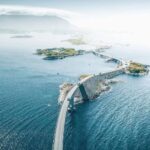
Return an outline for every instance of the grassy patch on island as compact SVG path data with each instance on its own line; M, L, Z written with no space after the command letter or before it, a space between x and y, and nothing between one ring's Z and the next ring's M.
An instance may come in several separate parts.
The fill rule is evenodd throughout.
M147 72L147 70L144 65L138 63L132 62L131 62L128 68L128 70L130 73L134 73L138 74L139 73L143 73Z
M80 50L78 50L78 51L73 48L53 48L51 49L37 49L37 50L36 54L40 55L44 55L46 56L45 59L62 59L66 57L80 55L84 53L84 51Z

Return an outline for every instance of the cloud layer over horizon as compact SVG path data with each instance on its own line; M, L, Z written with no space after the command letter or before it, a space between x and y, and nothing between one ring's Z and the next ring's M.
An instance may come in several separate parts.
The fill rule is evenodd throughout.
M109 12L105 10L100 10L94 14L89 13L85 12L84 14L80 14L75 12L59 9L40 7L27 6L11 5L0 5L0 15L23 15L48 16L57 16L62 18L77 26L88 30L88 31L93 30L97 31L99 30L106 31L106 30L118 32L135 32L137 31L143 34L143 33L147 35L148 32L149 34L149 30L150 22L148 18L150 17L150 11L145 10L141 11L137 10L123 12L125 11L123 11L119 13L115 13L112 11Z
M0 15L28 15L43 16L56 16L61 17L65 19L66 19L70 18L79 14L72 12L64 10L51 8L37 7L27 6L11 5L0 5Z

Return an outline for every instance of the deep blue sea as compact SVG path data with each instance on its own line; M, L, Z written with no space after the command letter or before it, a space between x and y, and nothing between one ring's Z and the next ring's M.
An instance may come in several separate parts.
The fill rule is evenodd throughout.
M50 61L43 60L41 56L34 55L35 50L39 48L54 47L58 41L54 39L55 43L51 43L52 38L46 38L46 40L37 36L30 39L14 39L5 34L0 37L0 120L0 150L51 150L58 113L60 108L58 104L59 89L59 85L65 82L76 82L80 74L87 73L96 73L108 71L114 69L115 64L107 63L102 59L91 54L80 56L67 58L62 60ZM72 114L68 114L66 122L65 132L64 149L67 150L150 150L150 75L142 77L135 77L124 75L117 77L117 78L123 81L112 86L110 91L102 94L100 97L93 101L91 101L78 105L76 112ZM140 55L140 49L137 49L135 53L131 52L132 48L125 47L125 48L118 47L109 50L109 54L113 53L119 57L132 59L138 60L148 64L150 53ZM118 54L119 49L123 51Z

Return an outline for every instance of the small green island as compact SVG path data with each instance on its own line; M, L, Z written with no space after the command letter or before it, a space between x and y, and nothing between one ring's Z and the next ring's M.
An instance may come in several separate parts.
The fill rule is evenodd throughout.
M138 63L134 62L130 62L129 66L127 68L127 73L133 75L144 75L148 73L149 71L149 70L145 65Z
M43 55L45 56L44 59L48 60L63 59L67 57L81 55L82 55L86 52L83 50L76 50L73 48L49 48L45 49L37 49L36 54L39 55Z
M86 45L87 44L82 37L78 38L73 38L66 40L64 40L64 42L68 42L72 44L73 45Z

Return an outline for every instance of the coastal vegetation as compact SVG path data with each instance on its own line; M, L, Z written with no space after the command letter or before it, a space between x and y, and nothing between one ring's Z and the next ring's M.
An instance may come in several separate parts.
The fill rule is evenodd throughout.
M144 74L148 72L147 66L146 68L144 65L143 65L139 63L131 62L130 63L127 69L127 71L131 74L135 74L139 75L137 74L141 75L139 74Z
M58 59L62 59L67 57L80 55L84 54L84 50L76 50L73 48L52 48L50 49L37 49L36 54L40 55L44 55L46 57L43 59L51 59L49 60Z

